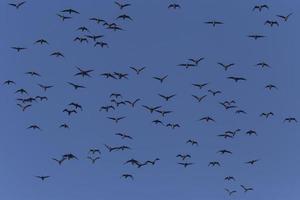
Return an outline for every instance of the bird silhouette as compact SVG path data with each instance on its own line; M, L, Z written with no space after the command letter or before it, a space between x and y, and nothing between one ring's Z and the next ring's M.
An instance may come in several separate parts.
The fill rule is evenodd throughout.
M21 1L23 2L15 3L10 3L8 4L16 8L17 9L18 9L27 2L25 1Z

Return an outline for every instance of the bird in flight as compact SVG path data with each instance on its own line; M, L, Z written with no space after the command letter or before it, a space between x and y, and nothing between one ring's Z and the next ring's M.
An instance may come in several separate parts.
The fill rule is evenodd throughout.
M194 95L191 96L194 97L197 101L198 102L200 103L207 95L200 96Z
M51 176L34 176L37 178L42 180L43 181L49 178Z
M180 162L177 164L181 165L185 168L194 164L195 163L187 162Z
M60 159L52 158L52 160L56 161L60 166L63 162L63 160L64 162L66 158L63 158L59 160Z
M130 5L132 4L128 3L123 4L116 1L115 2L115 3L121 10L127 7L132 6Z
M75 67L80 71L73 76L79 76L86 77L84 76L91 77L89 73L93 72L95 70L84 70L78 67Z
M192 146L197 145L198 146L199 145L197 141L196 140L188 139L190 140L186 141L187 144L191 144Z
M278 89L275 85L271 84L269 84L265 86L265 88L270 90L275 89L277 89L278 91Z
M289 118L285 118L284 121L285 122L290 122L288 123L293 122L297 122L297 119L294 117L287 117Z
M237 77L231 76L226 78L229 79L233 80L237 83L239 81L245 81L248 79L241 77Z
M49 55L51 56L60 57L64 57L64 56L61 52L57 51L58 52L54 52Z
M134 70L138 76L146 67L136 68L138 67L130 67L130 69Z
M214 20L212 21L203 22L206 24L209 24L213 26L214 27L216 27L216 25L221 25L225 23L218 21Z
M157 94L161 97L166 101L168 101L177 95L175 94L170 95L166 96L168 95Z
M132 139L130 140L134 139L130 136L124 133L116 133L115 135L119 136L123 139Z
M265 117L268 118L269 116L273 116L275 114L272 112L264 113L264 112L260 114L261 117Z
M244 185L240 185L244 190L244 192L253 191L254 189L250 187L245 187Z
M122 174L121 178L125 178L126 179L131 178L133 181L134 179L133 175L129 174Z
M160 106L156 106L152 107L144 105L142 106L151 112L149 113L153 113L153 112L158 110L158 109L162 107Z
M235 180L236 179L232 176L226 176L224 179L224 180L229 181L233 180L234 182Z
M201 89L209 84L210 83L194 83L196 84L191 84L194 86L199 88L200 89Z
M60 12L71 14L75 13L73 14L81 14L79 12L73 9L72 9L68 8L70 9L65 9Z
M23 1L19 3L9 3L9 5L15 7L17 9L19 9L22 5L26 3L26 1Z
M229 68L234 66L236 64L234 63L226 64L219 62L218 63L219 65L223 67L226 72Z
M123 14L121 15L120 15L116 18L117 20L120 19L126 20L127 19L133 21L133 20L129 15Z
M192 59L187 59L192 62L196 65L198 65L199 62L205 59L206 58L202 57L198 59L190 58Z
M88 156L87 159L91 160L92 164L96 164L94 163L99 159L101 158L98 156L94 158L90 156Z
M222 92L218 90L216 91L214 91L210 89L207 91L210 93L214 96L218 95L216 94L221 94Z
M162 84L163 82L168 76L169 75L166 75L162 77L152 77L155 79L161 82Z
M70 85L73 86L75 90L82 88L85 88L85 86L80 85L69 82L66 82Z
M175 10L182 7L178 4L174 3L173 4L169 4L168 9L173 9Z
M260 38L264 38L267 36L256 34L252 34L247 36L250 38L253 38L255 40L262 39Z
M263 5L255 5L252 10L254 11L257 10L260 12L264 9L269 9L269 6L265 4L261 4Z
M67 19L71 19L72 17L59 14L56 15L63 21L65 21Z
M238 191L235 190L231 191L229 189L225 188L225 190L228 194L230 196Z
M259 159L254 159L256 160L251 160L244 163L248 164L253 165L257 162L260 160Z
M266 20L264 24L265 25L270 25L270 27L273 27L275 24L278 28L279 27L279 23L277 21L267 20Z
M204 117L203 117L199 120L202 121L211 122L209 121L214 122L216 121L212 118L208 116Z
M21 50L26 50L28 48L22 47L10 47L13 49L17 51L18 52L23 51Z
M282 19L286 22L287 22L289 18L293 13L291 13L285 16L286 15L275 15L278 17Z
M117 123L121 120L125 118L124 116L120 117L107 117L107 118L112 120L116 122L114 123Z
M7 80L2 83L5 85L17 84L13 81L11 80L10 80Z
M191 158L191 155L187 154L179 154L175 157L182 158L180 159L184 160L188 158Z
M50 44L44 39L38 39L40 40L37 40L33 43L35 44L39 44L41 45L46 44Z
M217 161L212 161L210 162L209 162L208 166L213 166L211 167L218 166L220 167L221 166L219 162Z

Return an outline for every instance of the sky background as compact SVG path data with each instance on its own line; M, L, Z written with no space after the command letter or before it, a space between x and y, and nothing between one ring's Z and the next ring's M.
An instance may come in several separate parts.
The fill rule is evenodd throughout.
M29 0L18 10L8 5L11 1L1 0L0 6L1 40L0 44L1 80L13 79L17 85L0 87L1 124L0 153L0 199L22 200L39 199L47 200L116 199L205 199L209 200L222 199L269 199L278 200L283 199L298 200L300 186L299 127L298 123L282 123L285 117L298 117L300 97L297 90L299 83L299 55L300 31L298 27L300 2L295 0L281 1L198 0L176 1L183 8L171 11L167 7L173 1L151 0L130 0L131 6L121 11L111 0L54 0L50 1ZM84 35L76 29L80 26L87 26L93 34L103 34L109 48L94 48L92 40L88 44L73 42L74 37ZM48 102L33 103L32 107L24 112L16 105L16 98L24 97L13 93L19 88L25 88L30 96L43 95L49 98ZM113 92L121 93L124 100L142 99L134 108L121 105L116 111L98 112L101 106L110 104L109 95ZM109 31L87 19L91 17L99 17L114 23L116 16L125 13L132 17L133 21L115 21L126 30L118 32ZM123 164L127 159L151 160L157 157L161 159L153 166L148 165L139 169L133 166ZM232 110L226 111L218 102L233 99L247 114L238 115ZM164 109L174 111L165 117L147 112L141 105L161 105ZM61 111L71 102L79 102L83 107L83 112L69 116ZM176 66L190 58L206 57L197 68L186 69ZM114 80L101 77L101 73L115 71L128 73L129 80ZM86 158L89 148L100 148L102 158L93 165ZM194 164L186 169L176 163L181 161L175 156L180 153L189 153ZM55 15L69 7L81 13L63 22ZM80 159L66 162L59 166L51 159L71 152ZM242 130L240 135L228 140L215 136L227 130L234 130L238 128ZM151 123L154 119L181 124L180 128L174 130ZM92 78L75 77L76 65L85 69L93 69ZM129 145L133 150L108 153L103 144L114 146ZM269 4L270 10L251 11L255 4ZM135 140L123 140L114 135L118 132L126 132ZM86 89L76 91L68 85L68 81L84 85ZM244 82L234 83L226 76L241 76L248 79ZM131 66L146 66L145 70L138 76L131 70ZM214 28L203 23L214 19L225 23ZM255 41L246 36L255 33L266 35L264 39ZM277 20L281 25L271 28L263 24L267 20ZM208 123L196 121L205 116L212 116L217 123ZM266 120L259 117L260 113L271 111L276 115ZM226 72L217 62L237 64ZM117 124L106 118L111 116L127 116ZM40 38L46 39L50 45L41 46L32 44ZM36 85L40 83L54 86L45 93ZM267 62L272 68L261 69L254 65L262 61ZM200 82L209 82L208 86L201 90L191 85ZM177 96L167 102L159 97L158 93ZM163 85L151 77L169 75ZM209 95L201 103L197 103L192 95ZM285 15L294 13L285 24L276 14ZM30 124L38 124L43 131L26 130ZM222 95L213 96L208 93L207 89L222 90ZM124 173L134 174L134 181L119 178ZM49 55L55 51L61 51L66 58L56 58ZM189 138L199 141L198 148L185 143ZM239 184L255 188L253 192L244 193ZM37 71L42 77L33 77L23 74L28 71ZM220 155L216 152L222 149L232 150L232 155ZM12 45L29 48L19 53L11 49ZM244 162L255 159L261 159L255 166L248 166ZM264 87L270 83L277 86L278 90L267 91ZM208 167L208 163L215 160L221 163L221 167ZM236 182L224 182L224 176L235 176ZM33 176L51 175L44 183ZM251 129L257 131L258 136L249 136L244 133ZM238 191L229 198L224 188ZM58 128L63 122L71 125L69 130Z

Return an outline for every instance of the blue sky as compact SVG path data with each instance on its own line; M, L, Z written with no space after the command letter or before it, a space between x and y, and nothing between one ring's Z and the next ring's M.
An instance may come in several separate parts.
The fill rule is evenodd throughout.
M0 21L2 29L0 48L1 62L0 81L14 80L16 85L0 87L1 122L0 157L2 161L0 168L1 199L42 199L46 200L81 199L197 199L201 198L211 200L224 198L241 199L297 199L299 185L299 128L297 123L282 123L286 117L298 117L300 97L297 92L299 67L298 54L299 50L298 1L243 1L233 0L227 1L207 0L175 1L183 7L175 11L167 8L172 1L150 0L130 0L131 6L121 10L110 0L97 1L61 0L45 1L29 0L16 11L6 0L0 2ZM93 34L103 34L109 48L94 48L91 39L88 44L73 42L74 37L85 35L75 29L81 26L87 26ZM109 95L113 92L121 93L124 100L142 99L134 108L122 105L112 112L98 112L101 106L110 104ZM14 94L19 88L25 88L31 96L47 96L49 101L36 103L24 112L16 105L16 98L27 97ZM125 30L118 32L110 31L88 20L91 17L99 17L118 24ZM160 158L156 165L138 168L122 164L131 157L142 161ZM159 105L174 112L165 117L147 112L141 105ZM245 110L247 114L235 114L234 110L225 110L218 102L235 99L239 108ZM190 58L206 57L197 68L186 69L176 66ZM128 80L114 80L101 77L101 73L114 71L128 73ZM83 107L83 111L70 116L62 112L70 102L79 102ZM102 157L93 166L86 158L89 148L100 148ZM188 153L193 157L188 161L196 163L186 169L176 163L181 161L175 156L180 153ZM60 166L50 159L71 152L80 159L65 162ZM72 14L72 19L63 22L55 15L68 8L78 10L80 15ZM154 119L181 124L180 128L174 130L151 123ZM234 130L239 128L243 131L233 139L224 139L216 136L228 130ZM132 150L109 153L105 148L104 143L112 146L129 145ZM76 77L76 66L94 70L89 78ZM256 4L268 4L271 9L260 12L251 10ZM126 132L135 140L123 140L114 135L118 132ZM136 75L129 67L134 66L147 67L140 75ZM247 81L235 83L226 77L237 76L246 77ZM75 90L66 83L72 82L84 85L87 89ZM270 27L263 24L267 20L276 20L280 23L279 27ZM268 37L256 41L246 36L250 34L262 34ZM209 123L197 121L204 116L212 116L217 122ZM212 20L219 20L225 24L214 27L203 23ZM134 21L114 20L121 14L128 14ZM117 124L106 118L113 116L127 116ZM49 45L40 46L32 43L41 38L47 39ZM217 63L236 63L226 72ZM169 75L163 85L151 77ZM192 95L208 95L200 104L196 102ZM38 124L43 131L34 131L25 129L32 124ZM158 93L176 96L168 102L159 97ZM36 84L55 85L45 93ZM208 81L208 86L200 90L191 85ZM286 15L293 12L288 22L284 22L275 15ZM124 173L134 174L134 181L119 178ZM50 174L51 178L42 182L33 176ZM62 52L66 58L56 58L48 55L56 51ZM185 143L189 138L199 141L198 148ZM220 155L216 152L222 149L232 150L233 155ZM262 113L273 111L274 116L267 119L258 116ZM272 67L261 69L254 65L263 61ZM268 84L275 84L279 90L268 91L264 88ZM208 167L208 163L215 160L221 163L222 167ZM249 166L244 163L253 159L261 159L255 166ZM244 193L240 184L254 188L253 192ZM42 77L26 76L27 71L37 71ZM223 94L212 96L207 89L221 90ZM236 182L224 182L224 176L235 176ZM18 53L9 47L19 46L28 48ZM255 130L259 136L249 136L244 133L250 129ZM71 125L69 130L58 128L63 122ZM237 190L230 198L224 189Z

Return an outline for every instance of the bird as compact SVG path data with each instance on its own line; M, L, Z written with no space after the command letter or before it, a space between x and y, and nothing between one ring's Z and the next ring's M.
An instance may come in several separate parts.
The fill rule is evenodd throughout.
M209 84L210 83L196 83L192 84L192 85L199 88L200 89L201 89Z
M130 136L124 133L116 133L115 135L119 136L123 139L132 139L130 140L134 139Z
M132 21L134 20L128 15L124 14L121 15L120 15L115 19L119 20L117 19L123 19L124 20L128 19Z
M13 49L17 51L18 52L23 51L21 50L26 50L28 48L24 47L10 47Z
M115 107L111 105L107 106L103 106L98 110L100 111L105 110L107 113L109 110L110 109L115 110Z
M152 77L152 78L157 80L161 82L162 84L164 81L168 76L169 75L166 75L162 77Z
M267 117L272 116L275 114L273 112L269 112L265 113L264 112L259 115L262 117L264 117L269 118Z
M226 78L229 79L236 81L235 82L241 81L245 81L248 79L241 77L237 77L231 76Z
M93 72L95 70L84 70L79 67L75 67L80 71L73 76L79 76L86 77L84 76L91 77L91 75L89 73Z
M16 8L17 9L19 9L22 5L26 3L26 1L21 1L23 2L15 3L10 3L8 4Z
M224 179L224 180L229 181L233 180L234 182L235 180L236 179L232 176L226 176Z
M150 113L152 113L162 107L160 106L156 106L152 107L150 106L142 105L143 107L150 111Z
M168 95L157 94L161 97L166 101L168 101L177 95L175 94L170 95L166 96Z
M153 160L149 160L145 161L144 165L145 163L145 165L150 164L155 165L156 162L160 160L160 158L156 158Z
M23 88L16 90L15 94L16 93L27 94L29 93L24 89Z
M72 17L59 14L56 15L60 18L61 18L62 21L65 21L67 19L71 19Z
M111 93L109 97L112 98L117 98L115 99L122 98L122 94L118 93Z
M255 5L252 10L254 11L257 10L260 12L265 8L265 9L269 9L269 6L265 4L261 4L263 5Z
M178 4L174 3L173 3L168 5L168 9L173 9L175 10L182 7Z
M125 118L124 116L120 117L107 117L107 118L112 120L116 122L114 123L117 123L121 120Z
M293 13L289 13L288 15L275 15L278 17L282 19L286 22L287 22L289 18Z
M84 26L80 26L80 27L76 29L77 31L86 32L90 32L88 28Z
M218 90L216 91L214 91L210 89L207 91L210 93L214 96L218 95L216 94L221 94L222 92Z
M198 65L199 62L205 59L206 58L203 57L196 59L193 58L187 59L192 62L196 65Z
M59 126L61 128L70 128L68 124L64 123Z
M235 190L231 191L229 189L225 188L225 191L228 192L229 196L230 196L238 191Z
M36 76L40 77L41 75L39 73L32 71L28 71L30 72L26 72L24 73L32 76Z
M115 3L121 10L127 7L132 6L130 5L132 4L128 3L123 4L116 1L115 2Z
M31 126L27 127L27 129L31 129L36 130L36 129L41 131L42 130L38 125L32 124L34 125L29 125Z
M94 163L99 159L101 158L98 156L94 158L90 157L92 156L87 156L87 159L91 160L92 164L96 164Z
M219 167L221 166L219 162L217 161L212 161L210 162L209 162L208 166L214 166L212 167L216 166L220 166Z
M250 38L253 38L255 40L262 39L260 38L264 38L267 36L256 34L252 34L247 36Z
M290 122L288 123L293 122L297 122L297 119L294 117L288 117L284 119L284 122Z
M193 67L198 66L196 64L184 63L176 65L179 66L181 66L186 68L187 70L189 67Z
M98 24L102 22L107 22L105 20L95 17L91 17L93 18L89 18L89 20L94 21Z
M34 176L37 178L42 180L43 181L49 178L51 176Z
M167 127L171 127L172 129L179 128L180 128L180 125L176 123L177 124L173 124L169 123L165 126Z
M186 141L187 144L191 144L192 146L197 145L198 146L199 145L197 141L195 140L190 139Z
M40 87L45 91L46 91L51 88L55 86L49 85L38 84L39 88Z
M92 148L90 149L89 149L88 153L90 154L94 154L98 153L100 156L101 152L98 148Z
M236 63L224 64L220 62L218 62L219 65L223 67L226 72L229 68L234 66L235 64Z
M64 57L64 55L60 52L56 51L58 52L54 52L49 55L51 56L60 57Z
M195 163L187 162L180 162L177 164L181 165L185 168L189 166L194 164Z
M81 14L79 12L73 9L72 9L68 8L70 9L65 9L60 12L71 14L75 13L76 14Z
M254 165L255 163L259 161L259 159L254 159L256 160L251 160L244 163Z
M125 178L126 179L131 178L133 181L134 179L133 175L129 174L122 174L121 178Z
M144 69L145 71L146 67L136 68L138 67L130 67L130 69L134 70L138 76Z
M272 90L273 88L278 90L277 86L276 86L272 84L269 84L264 87L267 89Z
M238 114L247 114L247 112L243 110L239 109L240 110L236 110L235 113Z
M224 154L232 154L232 152L228 150L224 149L217 151L217 153Z
M215 122L216 121L212 118L208 116L204 117L203 117L199 120L202 121L210 122L209 121Z
M11 80L7 80L3 82L4 85L8 85L15 84L13 85L17 84L13 81Z
M96 40L101 38L105 36L103 35L85 35L86 37L91 39L96 42Z
M270 65L265 62L260 62L255 65L258 66L262 68L266 67L270 67Z
M59 159L53 158L51 159L55 161L60 165L63 163L63 160L64 162L66 158Z
M244 185L240 185L244 190L244 192L253 191L254 189L250 187L245 187Z
M187 154L179 154L175 157L182 158L180 159L184 160L188 158L191 158L191 155Z
M94 45L95 48L97 46L100 45L102 49L103 48L105 47L108 48L108 46L109 48L108 43L100 41L101 42L97 41Z
M72 113L75 113L76 115L77 111L73 109L72 110L66 109L65 109L62 111L65 112L70 116Z
M48 45L49 44L48 41L47 41L44 39L41 39L37 40L33 43L36 44L41 44L39 45L47 44Z
M173 111L159 110L154 110L159 113L164 117L166 114L169 114L173 112Z
M249 130L245 133L250 136L252 135L256 135L257 137L257 132L253 130Z
M73 86L75 90L82 88L85 88L85 86L80 85L69 82L66 82L70 85Z
M126 100L125 103L127 103L133 107L135 107L135 104L142 99L138 98L133 101Z
M81 105L77 103L73 102L72 102L67 105L75 107L75 109L79 109L78 108L82 111L83 109Z
M75 154L69 153L67 154L65 154L61 157L67 159L68 160L72 160L73 159L78 160L77 156L73 155Z
M279 24L277 21L267 20L266 20L264 24L265 25L270 25L270 27L273 27L275 24L278 28Z
M218 21L215 20L211 21L203 22L206 24L210 24L214 27L216 27L216 25L221 25L225 23Z
M191 96L194 97L197 101L198 102L200 103L207 95L200 96L194 95Z
M74 42L79 41L81 43L85 42L88 43L88 39L83 37L77 37L72 41L76 41Z

